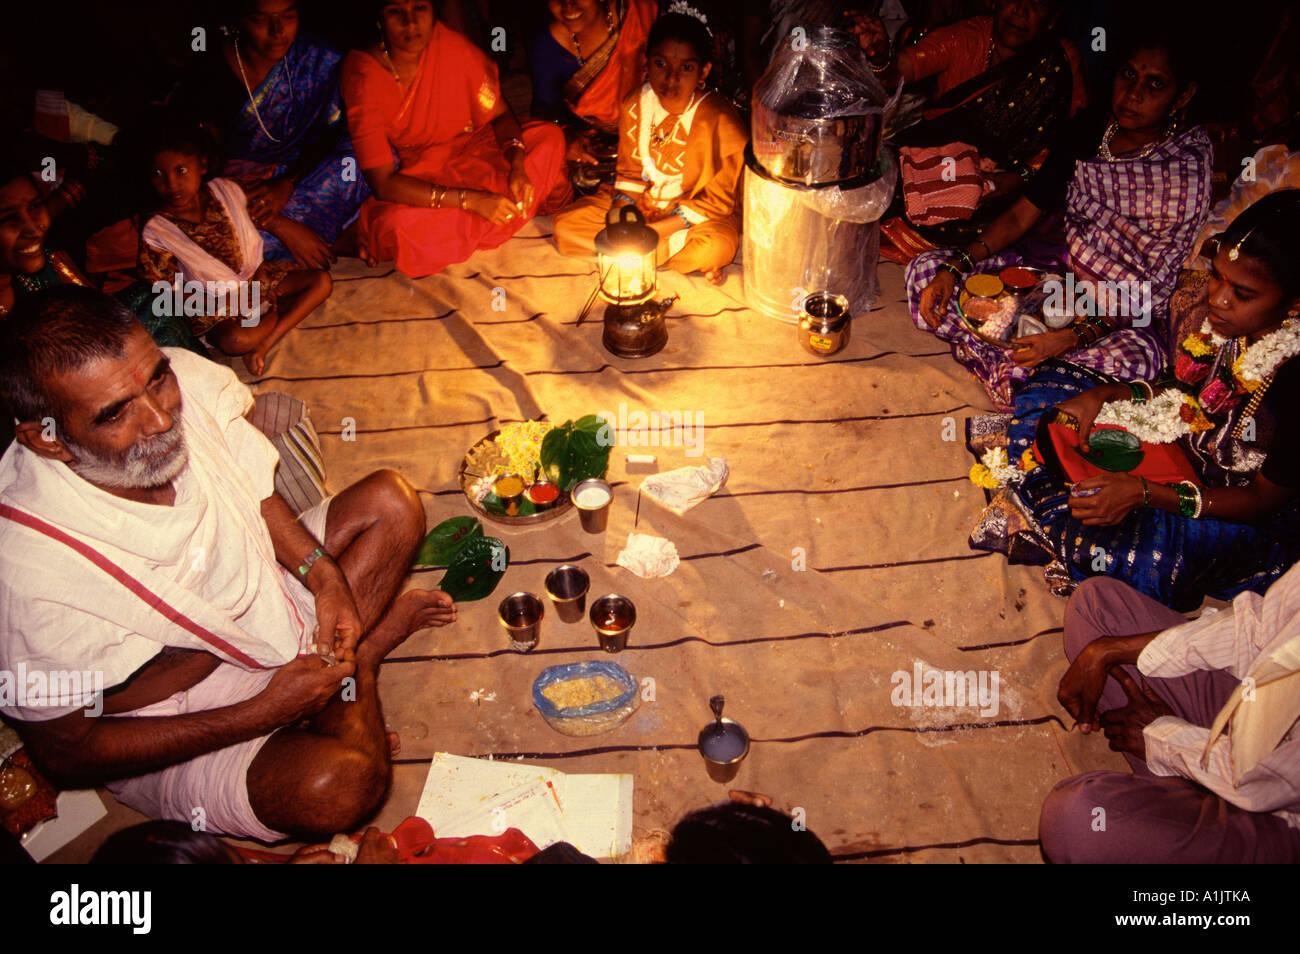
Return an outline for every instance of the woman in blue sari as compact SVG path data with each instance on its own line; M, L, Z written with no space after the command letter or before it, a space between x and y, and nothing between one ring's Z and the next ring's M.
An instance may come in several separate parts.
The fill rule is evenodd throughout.
M339 88L342 56L320 41L300 34L296 0L243 0L239 16L218 49L195 56L173 104L217 130L226 162L224 174L240 181L249 197L249 210L262 233L267 260L293 259L312 268L327 268L334 257L332 247L370 193L353 154Z
M1037 464L994 500L972 537L972 546L1017 554L1029 540L1051 553L1048 577L1070 590L1071 582L1095 575L1112 576L1178 611L1194 609L1206 595L1226 600L1245 590L1262 592L1300 558L1300 190L1282 190L1263 198L1237 218L1215 244L1208 301L1191 313L1173 316L1178 323L1173 378L1158 382L1125 382L1055 358L1040 365L1017 397L1006 432L1006 457L1016 463L1037 443ZM1186 431L1176 442L1196 478L1166 484L1126 472L1108 472L1072 483L1039 423L1056 410L1077 424L1081 452L1087 452L1101 408L1113 404L1119 421L1138 419L1127 427L1157 427L1153 434ZM1163 406L1168 400L1172 417L1143 410L1143 405Z

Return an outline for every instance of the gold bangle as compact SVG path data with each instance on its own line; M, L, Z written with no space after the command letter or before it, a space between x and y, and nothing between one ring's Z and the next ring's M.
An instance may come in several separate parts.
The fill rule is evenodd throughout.
M435 195L437 190L436 185L430 182L429 189L428 206L431 208L437 208Z
M463 212L465 208L466 190L462 188L459 191L459 207Z

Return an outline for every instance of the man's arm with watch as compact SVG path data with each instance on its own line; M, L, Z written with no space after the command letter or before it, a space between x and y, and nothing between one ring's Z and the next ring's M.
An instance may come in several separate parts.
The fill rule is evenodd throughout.
M317 623L317 649L322 654L333 654L338 660L351 660L356 646L362 634L362 626L350 586L338 564L298 521L278 493L274 493L261 503L261 513L267 525L278 562L297 576L315 596Z

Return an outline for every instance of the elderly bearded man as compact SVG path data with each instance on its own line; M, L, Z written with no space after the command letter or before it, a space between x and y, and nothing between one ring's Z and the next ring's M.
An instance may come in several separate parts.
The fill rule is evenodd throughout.
M0 324L0 390L17 419L17 440L0 461L0 670L101 671L107 690L100 699L44 699L6 707L35 759L59 778L107 785L120 801L152 817L204 822L208 830L265 841L349 831L375 811L388 788L388 747L376 689L377 667L384 656L416 629L453 622L455 605L441 592L413 590L396 596L425 527L423 508L409 483L390 470L372 474L296 519L272 487L277 452L245 418L252 396L230 370L178 349L159 350L131 314L97 292L68 286L32 298Z

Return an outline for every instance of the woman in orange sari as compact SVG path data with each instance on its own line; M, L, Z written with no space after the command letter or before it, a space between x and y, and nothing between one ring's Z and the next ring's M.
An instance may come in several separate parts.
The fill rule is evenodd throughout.
M619 115L624 98L643 83L645 72L645 44L658 11L654 0L548 0L552 20L538 35L531 54L533 85L532 115L561 123L569 143L568 160L583 164L612 163L616 152ZM574 183L580 184L585 181L578 168Z
M342 86L356 157L374 196L361 207L357 231L366 262L393 261L407 276L423 277L469 257L475 250L497 248L529 220L563 176L565 143L561 130L551 123L532 122L521 128L501 97L495 66L473 43L435 20L431 0L385 0L380 11L380 38L368 47L350 52L343 65Z

